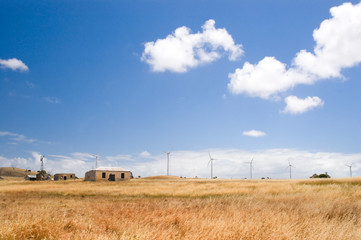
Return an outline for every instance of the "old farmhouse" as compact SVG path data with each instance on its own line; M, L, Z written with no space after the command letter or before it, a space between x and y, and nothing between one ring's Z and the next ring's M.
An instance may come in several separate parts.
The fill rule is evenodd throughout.
M121 169L123 168L111 167L100 167L93 170L86 172L84 180L87 181L117 181L130 180L131 177L132 179L132 174L129 170Z
M54 175L54 180L75 180L76 178L75 173L58 173Z

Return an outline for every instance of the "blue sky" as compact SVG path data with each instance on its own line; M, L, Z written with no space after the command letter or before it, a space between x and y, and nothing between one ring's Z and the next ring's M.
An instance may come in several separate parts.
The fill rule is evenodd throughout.
M0 1L0 33L0 165L36 169L40 167L39 156L44 153L49 171L55 172L72 171L81 176L94 166L94 160L89 154L100 154L100 165L129 168L136 175L148 176L166 174L166 151L171 150L171 175L209 177L208 151L218 159L214 172L219 178L248 177L247 161L254 157L254 177L287 178L287 163L292 160L294 176L300 178L326 171L337 177L348 177L347 164L353 163L354 175L361 174L361 78L361 13L359 1L352 1L345 5L343 1L246 1Z

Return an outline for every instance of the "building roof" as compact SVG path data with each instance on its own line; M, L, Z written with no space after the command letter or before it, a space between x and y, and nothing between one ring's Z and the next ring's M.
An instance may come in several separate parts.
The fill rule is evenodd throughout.
M100 171L130 171L119 167L99 167L93 170Z
M27 175L24 177L32 178L36 178L38 176L34 175Z

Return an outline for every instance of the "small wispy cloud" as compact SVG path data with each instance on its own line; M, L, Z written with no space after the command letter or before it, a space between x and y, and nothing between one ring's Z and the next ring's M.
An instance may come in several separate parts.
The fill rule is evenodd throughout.
M126 154L119 154L115 156L107 156L104 158L106 162L107 161L115 162L120 161L135 161L135 160L132 155Z
M59 98L55 97L45 97L43 98L46 102L54 104L58 104L62 102L61 101Z
M295 96L289 96L285 98L286 106L284 110L281 112L285 113L296 114L300 114L313 109L317 107L321 107L325 104L324 103L320 98L316 96L314 97L309 97L309 96L304 99L301 99Z
M31 88L31 89L35 87L35 84L29 81L26 81L26 85L30 88Z
M8 94L9 97L16 97L17 96L16 92L10 91Z
M35 139L29 138L24 135L11 132L5 131L0 131L0 137L5 137L7 136L12 140L16 142L23 142L32 143L36 141Z
M5 69L9 69L15 71L29 71L28 65L27 67L22 61L15 58L11 58L13 59L6 59L8 60L2 59L0 59L0 68Z
M144 151L140 153L139 156L145 158L152 156L151 155L148 151Z
M266 136L266 133L261 131L255 130L251 130L249 131L245 131L241 134L245 136L256 137L261 137Z
M32 96L28 95L18 94L17 92L11 91L9 93L8 91L8 96L11 97L23 98L28 99L32 98Z

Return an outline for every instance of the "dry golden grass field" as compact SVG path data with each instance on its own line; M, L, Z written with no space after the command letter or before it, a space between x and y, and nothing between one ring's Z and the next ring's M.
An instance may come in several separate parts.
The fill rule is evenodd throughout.
M18 181L7 179L0 181L0 239L169 239L263 239L287 240L292 239L352 240L361 239L361 178L325 180L216 180L194 179L133 179L127 182L84 182L79 180L71 182L56 182L52 181L34 182Z

